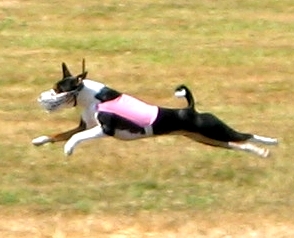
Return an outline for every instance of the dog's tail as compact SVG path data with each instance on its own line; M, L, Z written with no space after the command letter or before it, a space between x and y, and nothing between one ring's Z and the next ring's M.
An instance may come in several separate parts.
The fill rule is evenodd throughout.
M185 97L188 103L188 107L190 108L194 108L195 104L194 98L190 90L184 85L182 85L178 86L175 90L175 96L179 98L184 97Z

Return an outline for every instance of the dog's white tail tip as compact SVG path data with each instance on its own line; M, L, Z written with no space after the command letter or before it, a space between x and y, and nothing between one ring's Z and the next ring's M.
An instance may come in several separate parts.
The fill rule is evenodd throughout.
M186 95L186 90L184 89L180 90L177 90L174 95L179 98L185 97Z

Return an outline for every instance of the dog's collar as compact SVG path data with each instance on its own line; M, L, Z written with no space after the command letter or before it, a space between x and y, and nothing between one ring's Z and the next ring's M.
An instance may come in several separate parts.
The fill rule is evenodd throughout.
M84 83L82 81L77 87L75 91L76 91L73 96L74 96L74 105L72 106L76 107L77 105L77 97L79 93L83 88L84 87Z

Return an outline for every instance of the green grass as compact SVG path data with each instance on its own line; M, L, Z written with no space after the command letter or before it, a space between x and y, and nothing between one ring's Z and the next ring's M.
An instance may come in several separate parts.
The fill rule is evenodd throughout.
M89 0L82 2L73 0L57 1L42 1L28 0L18 4L0 4L0 56L1 72L0 123L2 129L0 147L1 156L0 165L0 203L1 209L21 208L33 212L45 212L110 213L171 212L178 211L256 213L266 214L271 213L290 217L293 212L293 178L294 164L292 160L293 126L293 55L294 51L293 34L293 1L230 1L170 1L99 1ZM245 153L228 151L204 146L180 137L170 136L131 142L120 142L110 138L81 144L71 158L63 157L63 143L36 148L30 144L31 139L40 135L58 132L75 126L80 117L74 109L48 115L36 103L39 93L50 88L61 76L60 63L65 60L74 73L81 72L81 60L85 56L89 77L156 104L173 107L185 106L185 102L173 98L173 90L177 84L185 83L193 90L200 110L212 111L231 125L241 130L277 137L282 141L278 148L272 148L273 156L268 160L262 160Z

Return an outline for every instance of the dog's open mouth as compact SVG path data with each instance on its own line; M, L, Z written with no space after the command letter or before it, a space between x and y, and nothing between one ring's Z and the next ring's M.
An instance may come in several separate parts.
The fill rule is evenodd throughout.
M39 96L38 101L45 110L49 112L55 111L64 107L73 106L72 103L76 99L74 99L76 95L76 90L68 92L56 93L55 92L53 89L50 89L50 90L42 92L40 95L40 98Z

